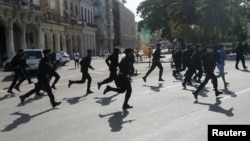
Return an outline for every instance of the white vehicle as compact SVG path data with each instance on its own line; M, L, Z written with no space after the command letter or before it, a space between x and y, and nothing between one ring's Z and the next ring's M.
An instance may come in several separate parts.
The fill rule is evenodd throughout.
M24 49L24 53L26 57L26 64L30 67L27 67L27 70L37 70L38 68L39 63L42 58L44 57L43 50L41 49Z
M66 63L70 62L70 57L68 53L61 51L60 54L60 62L63 67Z

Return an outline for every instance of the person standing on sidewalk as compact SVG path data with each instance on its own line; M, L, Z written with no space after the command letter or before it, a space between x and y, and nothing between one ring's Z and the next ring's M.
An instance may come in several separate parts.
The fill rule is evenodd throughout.
M157 46L156 44L157 48L154 52L153 54L152 65L148 71L147 72L145 76L143 76L143 81L146 82L146 79L150 73L154 70L156 66L160 69L159 72L159 79L157 80L161 81L165 81L162 79L163 69L163 67L160 60L162 58L164 58L164 56L161 56L161 44L157 44Z
M71 85L76 83L77 84L85 83L86 79L88 80L87 86L87 90L86 94L94 93L90 90L92 79L88 71L89 68L93 70L95 69L91 66L91 62L92 50L88 49L87 52L87 56L83 58L80 62L82 75L82 79L80 80L72 81L74 80L69 80L68 85L69 89Z
M75 64L75 68L79 68L79 63L80 55L78 51L76 49L74 53L73 53Z
M23 95L19 96L22 105L23 104L24 104L25 99L32 95L33 94L40 91L42 88L43 87L44 87L50 99L50 102L53 108L61 104L61 102L56 102L49 83L50 79L49 77L50 77L51 70L53 69L52 66L51 62L49 57L50 55L51 50L47 49L46 48L43 52L44 54L44 58L41 59L38 68L38 81L35 85L35 88Z
M149 47L148 50L147 55L149 63L149 69L151 65L152 53L153 52L151 47Z

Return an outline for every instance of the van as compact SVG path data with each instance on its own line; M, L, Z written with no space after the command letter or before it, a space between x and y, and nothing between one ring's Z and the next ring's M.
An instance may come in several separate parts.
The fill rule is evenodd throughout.
M44 57L43 50L41 49L24 49L24 53L26 57L26 64L28 65L27 70L31 71L33 70L37 70L38 68L39 63L42 58Z

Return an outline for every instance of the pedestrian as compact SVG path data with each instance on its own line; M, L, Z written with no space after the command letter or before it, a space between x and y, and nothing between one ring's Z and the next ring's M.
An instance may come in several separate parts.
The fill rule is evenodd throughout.
M177 77L177 73L178 74L181 72L186 70L187 67L188 69L189 65L190 67L191 57L193 53L193 45L189 44L187 45L187 49L183 51L182 55L181 64L182 62L181 67L181 69L179 69L173 70L173 76L176 77ZM186 76L187 72L187 70L186 73L183 75Z
M238 44L237 48L236 49L236 61L235 68L238 69L239 69L238 66L240 60L242 63L243 68L246 69L247 67L245 64L244 52L246 51L246 47L245 49L244 46L243 47L241 40Z
M192 92L195 99L198 100L198 96L199 92L203 89L210 79L211 79L215 93L215 97L223 93L218 90L218 84L216 75L214 73L214 68L215 70L217 60L221 59L220 58L219 53L217 52L217 48L216 44L213 48L213 51L209 52L206 52L202 57L204 70L206 74L205 78L201 84L200 84L196 90L197 91Z
M51 50L47 49L45 49L44 51L43 49L44 57L40 60L38 68L38 74L37 79L38 77L38 81L35 85L35 88L26 93L26 94L19 96L22 105L23 104L24 104L25 99L32 95L33 94L38 92L44 87L50 99L50 102L53 108L61 104L61 102L56 102L50 86L49 83L50 78L49 78L52 68L53 70L52 65L49 57L50 55Z
M224 50L224 46L221 44L219 47L218 53L219 51L220 59L217 61L216 65L219 71L219 73L218 77L221 77L223 81L225 87L226 87L230 84L227 82L226 83L225 76L225 70L224 72L225 64L225 60L227 56L227 52Z
M201 44L197 44L196 46L196 50L195 51L192 59L193 59L195 69L194 73L194 77L193 78L196 82L201 83L201 79L203 75L203 70L201 58L203 52L204 53L202 50L204 50L201 48L203 48ZM196 70L198 71L196 74Z
M176 49L174 49L173 53L172 51L172 56L173 64L175 64L175 69L173 72L173 76L176 77L177 77L176 73L177 71L176 70L180 70L182 67L182 48L180 47L176 47ZM171 66L173 66L172 64Z
M148 48L147 56L148 56L149 67L149 69L151 65L152 53L153 52L151 47Z
M12 91L14 87L19 91L20 91L19 86L18 84L17 87L15 87L17 83L18 79L20 84L25 80L24 72L23 74L22 68L22 64L24 60L23 49L19 49L17 53L13 58L11 61L11 65L13 66L14 74L14 76L11 84L10 87L9 87L7 92L11 94L14 94L14 92Z
M52 69L50 73L50 79L51 81L52 77L56 77L55 78L51 86L51 88L55 89L56 91L57 88L55 86L58 81L59 81L60 77L59 73L57 71L58 67L59 67L57 62L56 59L55 54L53 54L50 56L50 60L52 63Z
M110 91L119 92L117 93L122 93L126 92L125 95L125 97L122 108L125 109L133 108L133 106L129 105L128 102L131 96L132 91L131 80L130 76L135 76L138 74L134 73L134 71L133 62L134 64L133 56L134 58L133 53L134 53L133 49L128 48L126 49L125 50L125 55L127 55L123 58L121 60L119 64L119 68L118 81L118 87L116 88L110 87L112 86L107 85L103 93L104 94L105 94Z
M202 50L202 46L199 44L198 43L195 47L195 51L194 49L192 56L191 57L191 61L189 65L187 73L184 80L182 84L185 89L186 87L186 83L188 82L191 86L192 84L191 79L194 74L193 80L194 79L196 82L201 83L201 78L203 74L202 61L201 62ZM198 73L195 71L198 70Z
M69 89L71 85L76 83L77 84L85 83L86 79L88 80L87 87L87 92L86 94L94 93L90 90L92 79L88 71L89 68L93 70L95 69L91 66L91 62L92 50L88 49L87 52L87 56L83 58L82 59L80 62L81 67L82 79L80 80L72 81L74 80L69 80L68 85Z
M17 83L14 88L18 91L20 92L20 88L19 88L22 82L26 79L27 79L29 84L33 83L31 80L30 76L26 68L27 67L29 67L26 62L26 57L24 53L21 55L20 65L22 74L21 77Z
M101 85L109 83L113 81L113 79L117 87L117 70L119 62L119 54L120 50L118 48L114 48L113 53L107 57L105 61L107 65L109 68L110 73L109 77L102 81L103 82L98 82L97 85L98 85L98 89L100 89Z
M157 80L161 81L165 81L162 79L163 69L163 67L161 63L161 60L160 59L165 57L163 56L161 56L161 44L157 43L159 44L156 45L157 47L153 54L152 65L148 71L147 72L145 76L143 76L143 81L146 82L146 79L150 73L154 70L156 66L159 68L159 79Z
M76 67L79 68L79 63L80 55L78 51L76 49L74 53L73 53L75 65L75 69Z

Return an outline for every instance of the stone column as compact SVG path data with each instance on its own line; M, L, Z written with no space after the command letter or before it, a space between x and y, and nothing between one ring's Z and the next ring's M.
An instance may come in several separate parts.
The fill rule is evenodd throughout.
M60 38L59 34L55 34L55 51L61 51L60 48Z
M86 40L86 33L83 33L83 54L82 52L83 56L86 56L87 45Z
M63 34L62 33L61 38L62 42L61 40L62 46L62 51L68 52L67 51L66 41L65 34Z
M40 24L36 27L37 29L37 34L38 32L37 41L37 46L36 44L37 47L35 48L41 49L45 49L45 44L44 46L45 42L44 35L44 30L43 32L42 28Z
M83 38L80 34L79 38L79 42L78 51L79 52L81 57L83 57L83 51L84 53L83 46Z
M77 36L78 35L73 35L72 38L72 42L73 40L72 44L73 48L72 46L72 51L73 51L77 49L78 48L77 41L78 43ZM73 53L74 52L72 52L72 53Z
M95 51L96 54L94 55L99 55L97 54L96 41L96 37L94 33L93 38L93 44Z
M22 49L26 49L27 48L26 39L26 24L24 23L22 23L21 28L21 33L20 42L20 46Z
M72 35L68 35L67 38L67 51L71 58L73 58L73 50L72 39Z
M13 31L13 22L10 18L8 22L7 21L6 29L6 33L5 31L6 37L6 42L7 54L7 58L10 59L14 57L12 56L15 56L14 42Z
M47 43L48 49L53 50L53 34L52 33L48 33L47 36Z

